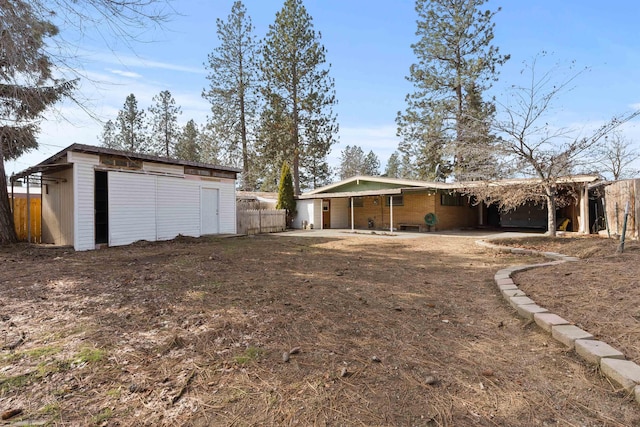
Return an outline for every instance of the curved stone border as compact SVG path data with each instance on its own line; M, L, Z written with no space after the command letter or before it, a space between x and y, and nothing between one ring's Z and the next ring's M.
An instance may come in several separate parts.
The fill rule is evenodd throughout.
M516 286L511 277L513 273L535 268L577 261L580 259L553 252L542 252L528 249L514 248L494 244L480 239L476 244L494 250L507 253L540 255L555 260L545 263L513 266L500 270L495 274L494 279L502 295L517 312L521 317L534 322L558 341L574 351L588 363L598 366L603 374L611 381L635 396L636 403L640 404L640 366L632 361L626 360L623 353L602 341L596 340L594 336L544 308L539 306L521 290Z

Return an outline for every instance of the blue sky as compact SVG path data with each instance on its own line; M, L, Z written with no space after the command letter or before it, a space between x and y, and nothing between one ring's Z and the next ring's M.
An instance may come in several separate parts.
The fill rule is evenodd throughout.
M640 2L631 1L555 0L518 1L492 0L484 6L491 9L503 8L495 17L495 45L503 52L511 55L491 93L501 100L510 86L523 83L522 64L542 51L553 54L539 64L540 71L547 71L556 61L566 65L575 60L576 67L589 69L576 80L574 88L556 100L552 119L558 126L571 128L584 133L615 115L640 106L640 40L637 35L637 19L640 14ZM338 104L335 109L340 127L339 142L333 148L328 160L335 167L345 145L359 145L366 151L373 150L384 164L397 145L395 118L398 111L405 108L404 98L413 88L404 78L415 59L410 46L416 39L414 2L409 0L305 0L304 4L312 17L315 29L320 32L335 83ZM125 44L113 40L107 48L98 36L91 33L83 41L79 51L84 76L80 91L90 107L103 121L115 118L127 95L134 92L141 108L148 108L153 96L168 89L182 108L181 124L193 118L197 123L204 123L210 107L200 94L208 83L204 64L208 55L218 44L215 21L228 16L234 0L182 0L173 3L177 14L161 29L148 29L140 38L146 42L133 44L133 51ZM43 123L39 149L7 164L7 173L24 169L41 161L72 143L97 144L102 125L72 105L64 104ZM245 0L245 5L252 19L257 38L263 37L284 0ZM640 143L640 120L625 124L623 131L627 138Z

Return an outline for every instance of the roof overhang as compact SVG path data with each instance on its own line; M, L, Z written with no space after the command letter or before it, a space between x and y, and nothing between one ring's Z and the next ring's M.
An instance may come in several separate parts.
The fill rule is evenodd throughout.
M13 175L11 179L14 181L18 179L38 173L52 173L72 167L72 163L60 162L66 160L68 152L75 152L98 155L106 155L121 156L136 160L196 168L202 168L227 172L233 175L234 179L242 170L235 167L217 165L169 158L146 154L135 153L103 147L75 143L71 145L38 164L25 170Z
M37 173L53 173L69 169L73 167L73 163L55 163L51 164L41 164L34 166L12 175L10 178L10 182L14 182L20 179L33 175Z
M298 199L302 200L309 199L318 199L341 198L360 197L369 196L388 195L392 195L401 194L404 190L401 188L394 189L388 189L372 190L349 192L322 193L310 194L303 194L298 196Z

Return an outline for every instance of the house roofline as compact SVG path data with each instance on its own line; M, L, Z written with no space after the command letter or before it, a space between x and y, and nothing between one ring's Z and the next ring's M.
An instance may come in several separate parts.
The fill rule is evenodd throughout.
M360 175L343 180L299 195L297 198L302 200L307 199L345 197L350 197L366 195L399 194L401 192L387 189L331 193L326 191L360 180L366 181L390 184L403 185L400 189L404 191L414 189L424 189L447 190L452 191L475 187L482 185L504 185L533 184L541 181L537 178L520 178L497 180L454 182L440 182L411 180L374 176L364 176ZM560 177L555 181L560 184L585 183L595 183L601 178L596 175L588 175L585 174Z

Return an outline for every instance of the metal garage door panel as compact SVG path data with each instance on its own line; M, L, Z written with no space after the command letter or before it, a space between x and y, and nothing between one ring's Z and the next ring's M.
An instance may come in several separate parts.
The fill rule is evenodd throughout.
M196 237L200 235L200 190L197 182L192 182L179 178L157 177L157 236L158 240L165 240L174 238L179 235L192 236Z
M109 245L113 246L129 244L139 240L156 241L156 186L155 177L148 175L111 171L108 174L109 226Z

